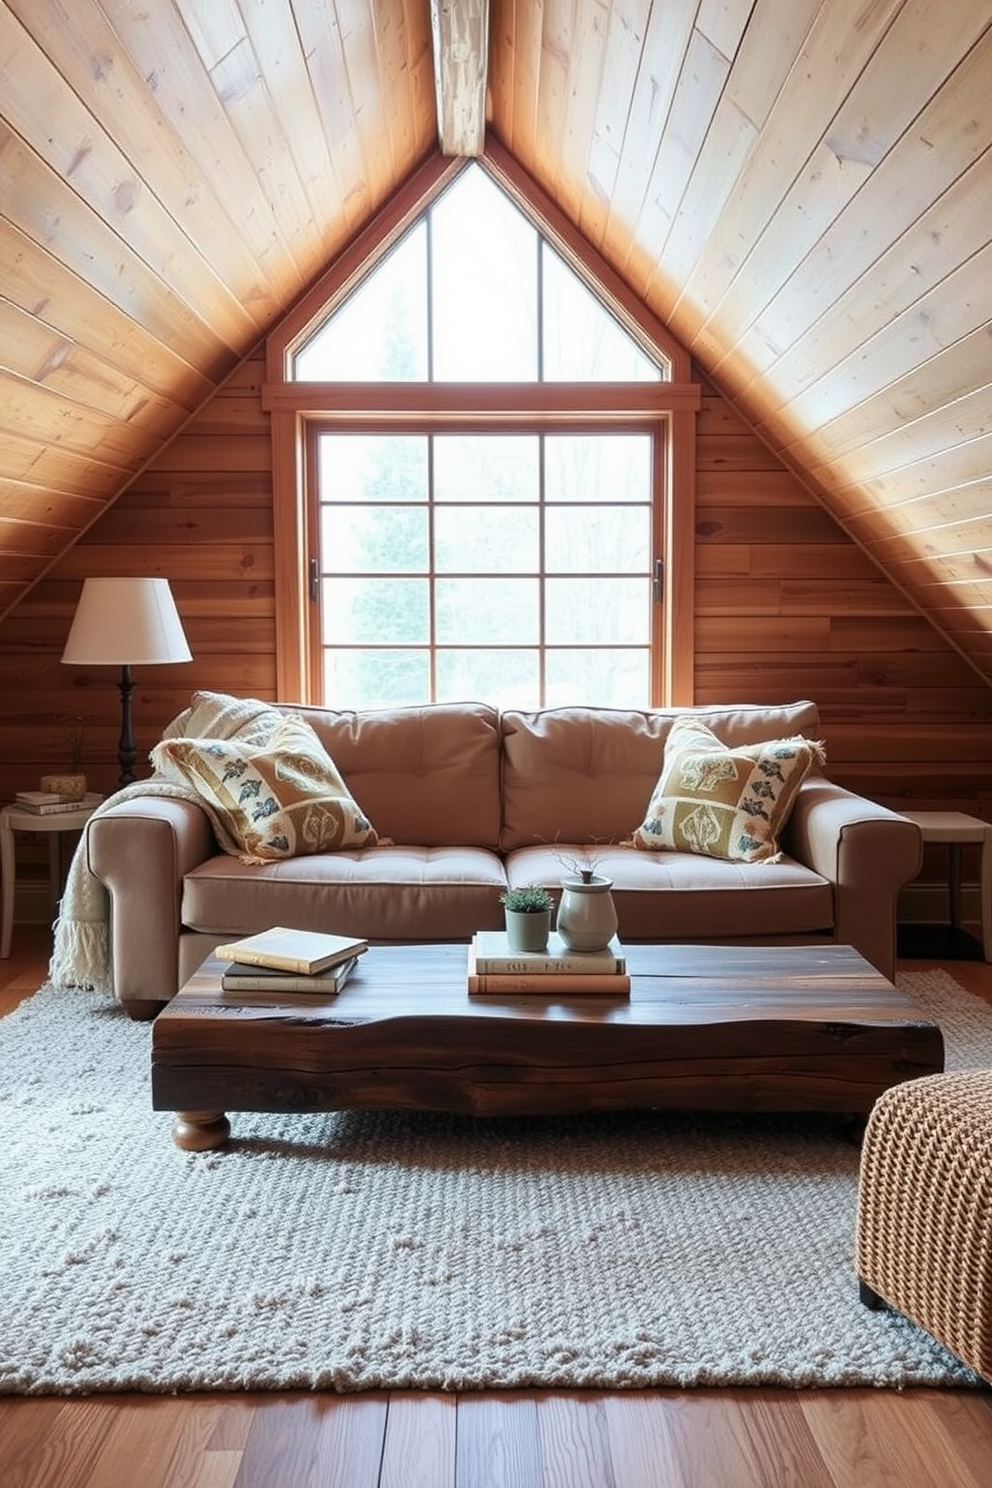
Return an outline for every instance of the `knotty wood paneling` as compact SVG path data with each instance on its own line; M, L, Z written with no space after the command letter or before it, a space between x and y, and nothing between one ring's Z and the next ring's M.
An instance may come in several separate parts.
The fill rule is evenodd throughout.
M893 807L962 809L992 819L992 694L965 659L826 512L813 495L752 432L697 368L705 392L698 422L696 517L696 701L786 701L806 695L820 707L831 776Z
M431 148L435 136L427 9L398 0L277 0L271 4L190 5L171 0L140 8L118 0L66 6L59 0L11 0L0 9L0 614L5 612L86 529L95 514L84 504L65 505L44 537L35 530L52 491L106 505L132 482L346 241ZM248 436L226 463L247 474L258 467ZM203 445L195 460L209 469L210 449Z
M116 668L65 667L59 660L84 577L141 574L169 579L194 658L190 664L135 668L133 708L141 774L148 771L144 759L166 723L185 706L196 687L269 698L275 696L275 607L271 459L268 416L259 405L263 363L255 353L246 360L156 462L140 475L126 495L65 554L0 627L0 696L5 700L0 725L0 794L4 798L65 762L67 721L81 719L86 733L86 768L93 788L106 791L116 787L120 707Z

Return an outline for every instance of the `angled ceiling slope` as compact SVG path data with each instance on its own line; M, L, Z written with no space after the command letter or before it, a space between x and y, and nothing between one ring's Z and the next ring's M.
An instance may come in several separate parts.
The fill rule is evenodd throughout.
M138 7L121 0L8 0L0 9L0 615L106 508L438 141L450 153L474 153L484 111L494 134L631 285L851 533L989 681L992 677L992 117L992 15L972 0L788 0L572 0L567 4L506 0L455 0L232 0L223 6L171 0Z

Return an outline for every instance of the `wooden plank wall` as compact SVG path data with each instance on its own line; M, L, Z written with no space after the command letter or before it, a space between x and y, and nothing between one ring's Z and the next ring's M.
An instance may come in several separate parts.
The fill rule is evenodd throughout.
M815 700L820 707L830 775L851 789L898 809L959 809L992 821L992 689L904 596L737 415L697 368L694 373L705 389L697 427L696 600L696 696L697 702Z
M992 690L886 579L697 371L706 393L698 427L696 678L698 701L783 701L809 695L820 704L831 775L849 786L896 807L945 806L992 818ZM110 791L115 785L119 703L113 670L63 666L59 659L81 580L88 574L157 574L172 584L195 659L190 665L135 669L134 714L140 761L195 687L267 697L276 696L270 438L259 396L263 365L260 353L249 358L176 440L0 627L0 800L66 762L65 719L85 719L87 767L93 788Z
M66 763L65 720L83 720L86 735L84 764L92 788L106 792L116 788L120 705L116 668L63 666L60 657L84 576L153 575L169 579L194 658L191 664L134 668L133 711L139 774L147 773L146 758L165 724L185 706L195 688L275 698L273 522L269 420L259 404L264 361L261 349L247 359L161 456L57 564L0 626L0 799L9 800L16 789L35 786L40 773Z

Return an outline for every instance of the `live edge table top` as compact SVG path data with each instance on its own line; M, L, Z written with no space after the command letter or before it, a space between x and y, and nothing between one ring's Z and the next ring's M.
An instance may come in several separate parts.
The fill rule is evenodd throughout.
M195 1150L222 1145L228 1134L227 1111L301 1112L355 1108L411 1108L496 1116L634 1107L867 1113L881 1092L895 1083L943 1069L943 1036L914 1003L849 946L779 947L627 945L631 996L467 995L465 944L370 947L338 996L227 993L221 989L222 962L210 958L154 1022L152 1041L152 1106L178 1113L173 1135L178 1145Z

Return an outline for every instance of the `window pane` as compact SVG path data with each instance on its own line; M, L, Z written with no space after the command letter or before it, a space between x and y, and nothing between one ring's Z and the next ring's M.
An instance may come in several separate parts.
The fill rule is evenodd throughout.
M426 220L416 225L332 315L293 359L297 381L426 381L428 376Z
M539 640L539 583L537 579L439 579L436 585L437 638L440 643L474 645L537 644Z
M547 572L644 572L650 568L650 515L647 507L556 507L546 511Z
M434 441L434 491L436 500L446 502L467 501L537 501L539 493L539 440L536 435L438 435Z
M427 643L430 638L428 579L363 579L336 578L322 582L322 637L324 644L350 644Z
M384 572L426 572L428 568L428 511L424 508L366 506L324 506L321 511L321 563L326 573Z
M537 337L537 233L505 195L475 166L464 171L431 210L433 379L441 381L536 381L538 370Z
M647 579L548 579L546 587L546 639L551 646L565 643L598 645L643 643L650 632L650 586Z
M318 444L320 501L427 501L428 443L426 436L414 435L408 436L365 434L321 434Z
M632 650L581 650L549 649L546 655L545 669L546 683L546 706L564 706L572 704L593 704L606 707L645 707L650 694L649 681L649 656L647 648Z
M540 706L539 658L536 650L443 650L437 653L437 696L440 701L480 699L499 707L535 708Z
M549 502L565 501L602 502L649 502L651 495L651 436L647 434L584 435L548 436L546 440L546 497Z
M429 657L427 650L341 651L329 649L324 651L323 699L326 706L346 708L390 707L423 702L430 694Z
M539 525L537 507L512 508L460 507L437 507L435 515L436 552L435 567L440 572L537 573L539 565Z
M662 372L614 317L547 243L542 243L543 295L543 379L547 381L661 381Z

